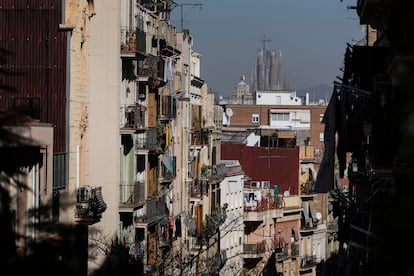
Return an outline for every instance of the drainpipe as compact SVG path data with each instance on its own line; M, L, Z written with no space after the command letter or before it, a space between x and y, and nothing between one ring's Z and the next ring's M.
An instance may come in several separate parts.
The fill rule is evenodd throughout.
M80 173L80 147L78 144L76 147L76 185L77 191L79 187Z
M40 181L39 164L36 164L32 170L32 189L33 193L32 198L32 208L35 210L39 211L40 203ZM36 227L39 222L39 217L38 212L36 212L37 214L32 215L31 218L33 224L32 229L32 240L35 241L37 240L37 231Z

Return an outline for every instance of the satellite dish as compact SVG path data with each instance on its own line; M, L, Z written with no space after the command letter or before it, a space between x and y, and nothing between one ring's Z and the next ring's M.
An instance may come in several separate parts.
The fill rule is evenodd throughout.
M226 108L226 111L225 112L228 117L229 117L233 116L233 110L230 108Z

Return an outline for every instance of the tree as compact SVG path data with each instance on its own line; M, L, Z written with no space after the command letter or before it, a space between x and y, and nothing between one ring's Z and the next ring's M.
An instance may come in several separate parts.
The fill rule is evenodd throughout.
M219 251L219 245L220 239L230 234L234 231L241 231L243 223L241 219L243 215L229 218L227 212L227 203L222 206L217 205L215 209L210 215L206 215L201 233L198 237L198 250L190 252L188 245L181 241L176 243L171 247L163 251L158 257L162 262L158 268L158 271L162 272L166 275L187 275L194 267L203 275L216 275L224 265L224 262ZM241 271L240 267L234 267L235 271Z

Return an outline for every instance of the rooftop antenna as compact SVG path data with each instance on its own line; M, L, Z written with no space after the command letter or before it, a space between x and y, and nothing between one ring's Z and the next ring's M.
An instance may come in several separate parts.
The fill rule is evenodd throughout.
M180 29L181 33L183 31L184 15L184 7L186 6L190 6L190 9L186 12L188 13L191 9L195 7L199 7L201 11L201 9L203 4L201 3L179 3L181 4L175 3L174 7L172 8L179 7L180 7Z

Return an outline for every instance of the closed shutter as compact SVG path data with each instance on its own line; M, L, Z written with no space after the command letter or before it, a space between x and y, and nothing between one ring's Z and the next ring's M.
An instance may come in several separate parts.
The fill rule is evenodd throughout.
M148 127L153 128L157 127L156 126L157 118L157 106L156 97L155 99L156 94L154 93L149 93L147 98L148 100L148 107L147 111L148 117Z

